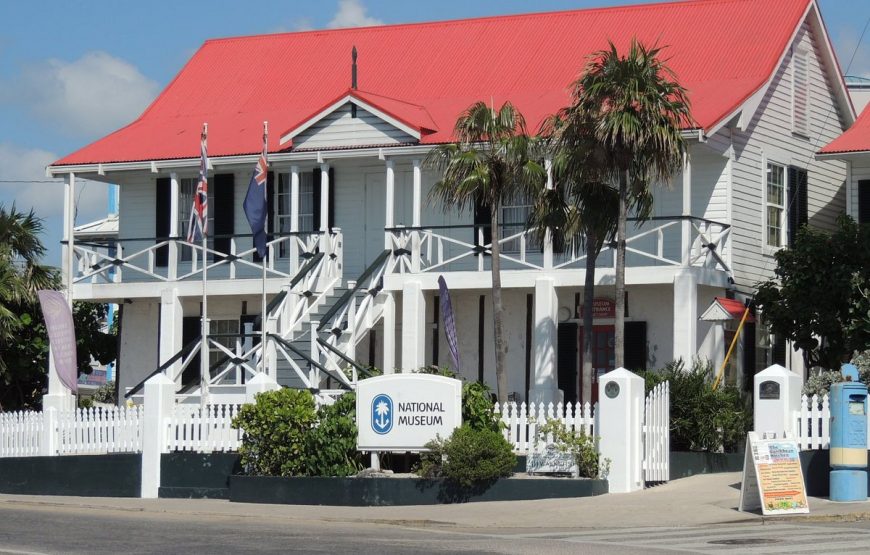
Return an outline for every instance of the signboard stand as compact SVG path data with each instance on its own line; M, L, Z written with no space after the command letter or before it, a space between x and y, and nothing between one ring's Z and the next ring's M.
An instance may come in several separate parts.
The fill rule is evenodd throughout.
M740 501L738 511L752 511L760 508L764 516L809 513L809 510L797 444L793 438L760 438L756 432L748 432L747 437Z

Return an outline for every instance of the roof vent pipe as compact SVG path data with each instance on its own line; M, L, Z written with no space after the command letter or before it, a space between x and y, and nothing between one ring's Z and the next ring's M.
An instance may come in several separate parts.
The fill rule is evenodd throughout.
M351 88L356 91L357 88L357 50L355 46L353 46L352 51L352 79ZM357 118L357 108L356 104L352 100L351 105L351 114L352 118Z

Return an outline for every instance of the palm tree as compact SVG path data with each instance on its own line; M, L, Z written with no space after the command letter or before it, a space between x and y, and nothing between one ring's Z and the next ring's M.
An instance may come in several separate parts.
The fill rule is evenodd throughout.
M608 181L618 184L618 205L616 267L615 363L618 368L624 365L624 329L626 226L628 209L649 194L649 187L652 182L666 183L682 169L686 145L681 130L691 122L690 105L685 89L679 84L675 74L660 57L661 47L646 47L633 38L626 55L621 56L612 41L607 49L592 54L579 79L574 83L572 105L567 109L579 115L586 114L594 120L594 134L601 147L600 159Z
M444 209L455 208L462 212L482 205L490 210L493 325L498 400L502 403L507 402L507 379L506 368L507 344L504 338L500 267L500 238L499 217L501 207L528 192L539 189L546 180L546 171L535 155L537 142L527 134L524 118L508 101L497 111L483 102L477 102L468 108L457 120L454 131L458 142L439 146L431 151L426 160L427 166L437 168L443 177L433 185L430 197L441 202Z

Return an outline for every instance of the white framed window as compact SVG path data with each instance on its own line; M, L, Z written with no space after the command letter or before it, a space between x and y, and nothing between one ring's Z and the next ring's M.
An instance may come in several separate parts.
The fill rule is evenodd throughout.
M530 217L533 206L531 198L524 195L515 199L512 204L503 206L501 210L501 216L502 230L501 235L502 239L520 233L526 229L526 223ZM521 237L518 237L502 244L502 252L509 253L519 253L521 250ZM526 252L540 248L540 241L536 240L534 234L526 234Z
M809 79L809 52L803 49L796 49L793 54L792 61L792 132L805 137L809 137L809 118L810 102Z
M312 172L299 172L299 197L298 232L314 232L314 181ZM277 233L289 233L291 229L291 206L292 198L291 183L292 175L288 173L279 174L278 187L275 193L276 206L275 221L272 227ZM282 242L279 251L279 257L287 256L286 244Z
M239 319L211 319L209 322L209 329L210 339L222 345L230 351L235 352L237 341L243 341L239 336L240 330ZM209 367L211 367L219 361L224 359L227 355L215 345L209 344Z
M180 195L178 211L179 218L178 225L179 235L183 238L187 237L194 196L198 182L198 177L194 178L183 178L179 179L179 191ZM213 183L209 183L208 198L207 233L208 231L207 243L209 248L213 248L214 218L215 209L214 198L214 190ZM192 248L184 246L180 249L181 261L191 261L192 257Z
M785 244L786 216L786 175L785 166L776 163L768 162L766 166L766 188L764 198L765 223L764 230L764 244L766 248L778 249Z

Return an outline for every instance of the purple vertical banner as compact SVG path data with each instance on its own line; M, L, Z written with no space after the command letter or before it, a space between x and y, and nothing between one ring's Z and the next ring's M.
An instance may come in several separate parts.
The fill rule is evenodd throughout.
M460 364L458 340L453 309L446 282L442 274L438 278L441 314L444 324L445 334L452 361L456 372L460 372Z
M71 310L63 294L59 291L45 290L39 290L38 295L49 337L51 350L57 373L61 382L73 393L77 393L77 358L75 333Z

